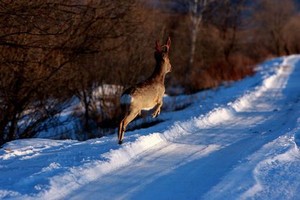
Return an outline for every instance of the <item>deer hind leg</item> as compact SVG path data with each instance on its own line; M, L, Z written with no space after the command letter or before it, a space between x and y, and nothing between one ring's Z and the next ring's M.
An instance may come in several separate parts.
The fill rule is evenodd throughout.
M124 118L120 123L118 133L118 143L121 144L122 144L122 143L124 136L125 131L128 124L138 115L140 111L131 111L127 113Z
M122 144L122 142L124 135L125 130L124 127L124 119L120 122L118 132L118 140L119 144Z
M162 100L159 102L158 103L156 106L156 108L153 114L152 115L153 118L157 117L160 113L161 109L161 108L163 104Z

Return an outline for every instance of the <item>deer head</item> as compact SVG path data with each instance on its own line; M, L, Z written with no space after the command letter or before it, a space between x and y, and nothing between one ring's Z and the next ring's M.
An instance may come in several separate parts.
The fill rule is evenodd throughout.
M169 58L169 51L171 43L170 37L168 37L168 38L165 45L160 45L158 41L156 41L155 51L154 55L156 62L156 68L160 68L162 73L166 74L167 73L171 71L171 66Z

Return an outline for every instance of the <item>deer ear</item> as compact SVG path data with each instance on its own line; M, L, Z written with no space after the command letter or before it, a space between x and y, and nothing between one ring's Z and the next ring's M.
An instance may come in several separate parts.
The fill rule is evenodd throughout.
M159 42L160 41L156 40L156 44L155 49L156 51L161 52L161 45L160 47Z

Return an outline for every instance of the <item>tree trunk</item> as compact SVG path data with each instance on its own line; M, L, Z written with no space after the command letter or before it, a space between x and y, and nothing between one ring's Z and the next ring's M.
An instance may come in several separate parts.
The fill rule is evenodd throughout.
M196 26L194 27L193 27L191 35L191 43L190 52L189 59L188 68L189 70L193 67L195 52L197 39L198 27Z
M84 128L86 132L89 132L90 131L90 127L89 123L90 119L89 109L90 101L89 102L88 97L85 90L83 90L83 101L85 110L84 115Z
M11 123L9 128L8 137L8 141L12 141L12 140L16 139L16 133L17 123L17 119L16 115L14 115L12 120L9 122Z

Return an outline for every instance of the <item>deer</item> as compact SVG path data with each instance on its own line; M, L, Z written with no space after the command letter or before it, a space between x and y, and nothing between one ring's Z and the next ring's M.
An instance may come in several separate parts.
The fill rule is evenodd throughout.
M120 100L121 107L123 115L119 124L118 133L118 143L121 145L123 142L124 135L127 125L132 121L139 115L141 115L141 110L149 110L154 109L152 116L154 118L160 114L163 103L163 98L165 91L165 77L167 73L171 72L171 66L169 58L169 51L171 43L170 37L168 38L165 45L160 45L158 40L155 44L155 49L154 56L156 61L156 65L152 74L149 78L144 81L137 84L125 90L122 94Z

